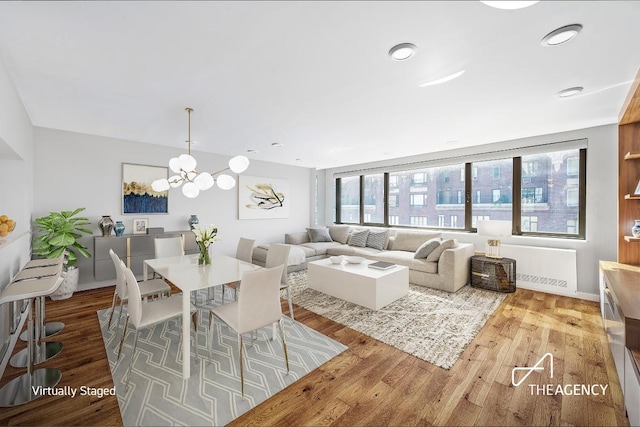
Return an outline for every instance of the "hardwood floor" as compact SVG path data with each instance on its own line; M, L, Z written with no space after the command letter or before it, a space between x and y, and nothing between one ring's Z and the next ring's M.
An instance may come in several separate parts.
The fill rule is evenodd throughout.
M629 425L624 412L622 395L599 313L598 303L520 289L509 295L449 371L439 368L297 306L295 319L349 346L348 350L234 421L230 425L570 425ZM58 387L109 387L113 385L95 311L111 306L112 287L78 293L66 301L47 301L47 316L49 321L65 321L66 329L53 339L63 342L65 347L59 356L41 365L61 368L64 375ZM122 425L116 397L68 397L48 396L18 407L0 409L0 425ZM575 396L532 396L529 384L597 384L608 385L605 395ZM554 356L553 379L548 369L533 374L517 388L511 385L512 367L532 366L548 351ZM4 384L25 370L8 367L0 383ZM25 346L20 342L15 351Z

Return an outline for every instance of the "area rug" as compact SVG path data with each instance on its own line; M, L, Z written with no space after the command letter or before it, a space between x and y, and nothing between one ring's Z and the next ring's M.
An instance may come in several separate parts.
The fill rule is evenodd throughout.
M307 287L307 270L289 274L289 279L292 286L292 298L294 303L316 313L445 369L450 369L465 349L506 296L507 295L466 286L454 294L411 284L408 295L376 311L333 297Z
M208 333L208 308L221 302L220 288L218 286L214 302L199 307L199 323L197 337L192 331L191 378L182 380L181 320L173 320L149 329L141 330L133 365L129 389L125 391L126 373L131 359L134 336L131 327L127 334L120 361L117 361L117 347L123 328L119 327L117 339L115 325L107 329L110 309L97 311L123 422L127 426L142 426L185 425L190 426L225 425L334 357L344 351L347 347L285 316L284 326L291 372L286 371L283 349L279 334L272 342L271 327L261 329L252 345L248 335L245 340L245 397L241 393L237 335L219 321L215 322L215 336L212 361L210 364L206 337ZM198 304L205 304L205 294L199 293ZM193 345L194 337L197 345Z

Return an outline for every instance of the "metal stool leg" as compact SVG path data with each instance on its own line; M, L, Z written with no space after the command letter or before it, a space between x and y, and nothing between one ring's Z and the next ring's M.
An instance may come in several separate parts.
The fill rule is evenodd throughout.
M27 349L29 357L27 365L27 372L6 384L0 390L0 407L11 407L20 405L34 400L43 395L43 389L50 387L55 387L59 382L62 376L61 370L54 368L43 368L33 371L34 344L34 340L27 340ZM34 298L29 299L29 307L27 331L29 337L35 337L32 309Z
M46 319L45 306L46 297L37 297L42 300L41 305L39 317L40 321L39 322L41 334L41 338L48 338L57 334L63 330L65 325L61 322L45 322ZM25 331L19 336L22 341L27 341L27 331Z

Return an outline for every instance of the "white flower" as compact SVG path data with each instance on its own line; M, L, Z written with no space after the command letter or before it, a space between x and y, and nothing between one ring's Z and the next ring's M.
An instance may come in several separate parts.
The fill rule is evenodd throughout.
M207 225L203 226L199 225L196 225L193 230L197 243L202 246L207 247L212 243L219 240L217 233L218 232L217 228L212 225Z

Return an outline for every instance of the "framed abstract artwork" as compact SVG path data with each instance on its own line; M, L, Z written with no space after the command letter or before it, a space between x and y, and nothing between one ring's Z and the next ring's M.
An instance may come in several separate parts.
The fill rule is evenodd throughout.
M239 204L238 208L239 212L239 219L258 219L289 218L290 192L289 180L280 179L239 175L238 180Z
M148 218L134 218L133 221L133 234L145 234L147 233L147 229L149 225L149 221Z
M168 191L157 192L152 189L151 184L154 180L162 178L168 178L168 167L162 167L136 164L122 163L122 204L123 214L168 214Z

